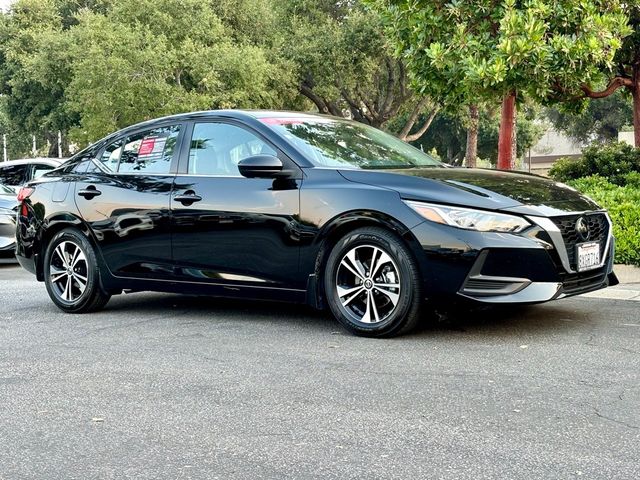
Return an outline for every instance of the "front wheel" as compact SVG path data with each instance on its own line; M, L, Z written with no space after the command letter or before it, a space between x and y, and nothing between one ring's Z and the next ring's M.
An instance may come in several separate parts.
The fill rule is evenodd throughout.
M324 289L329 307L336 319L350 331L358 335L374 337L390 337L410 331L419 320L422 295L421 281L417 264L410 250L396 235L384 229L375 227L368 227L351 231L337 243L329 255L324 277Z
M110 297L101 287L98 263L94 249L88 240L79 232L73 229L65 229L54 236L47 247L44 260L44 268L45 284L49 295L52 300L61 310L71 313L84 313L99 310L107 303Z

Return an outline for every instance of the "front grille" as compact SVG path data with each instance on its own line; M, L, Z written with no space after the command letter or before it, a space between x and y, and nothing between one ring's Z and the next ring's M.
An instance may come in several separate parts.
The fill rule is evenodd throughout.
M598 242L600 246L600 258L603 259L605 254L606 242L609 232L609 224L604 213L596 213L592 214L578 215L550 218L558 228L562 236L571 268L577 270L576 245L585 242ZM587 240L582 240L579 236L576 230L576 221L582 216L586 219L589 227L589 236Z
M606 267L601 267L600 269L584 272L560 275L563 287L563 294L572 295L587 292L602 285L606 280L607 274Z

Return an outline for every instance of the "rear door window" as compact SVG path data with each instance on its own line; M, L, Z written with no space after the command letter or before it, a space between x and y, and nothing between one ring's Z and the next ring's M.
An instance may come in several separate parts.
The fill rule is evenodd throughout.
M21 165L0 166L0 183L5 184L3 185L18 186L23 185L27 180L27 170L30 165L25 164Z
M121 151L117 171L120 173L131 173L164 174L170 172L171 162L176 151L176 144L180 129L178 125L157 128L130 136L125 141Z

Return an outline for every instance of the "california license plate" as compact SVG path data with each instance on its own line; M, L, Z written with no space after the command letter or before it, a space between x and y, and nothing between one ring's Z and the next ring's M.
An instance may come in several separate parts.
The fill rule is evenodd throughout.
M578 266L577 270L580 272L596 268L600 265L600 246L598 242L590 242L576 245L577 251Z

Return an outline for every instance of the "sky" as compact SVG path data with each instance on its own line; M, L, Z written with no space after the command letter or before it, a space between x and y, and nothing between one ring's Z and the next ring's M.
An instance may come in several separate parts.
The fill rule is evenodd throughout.
M6 11L8 8L8 7L13 0L0 0L0 10Z

